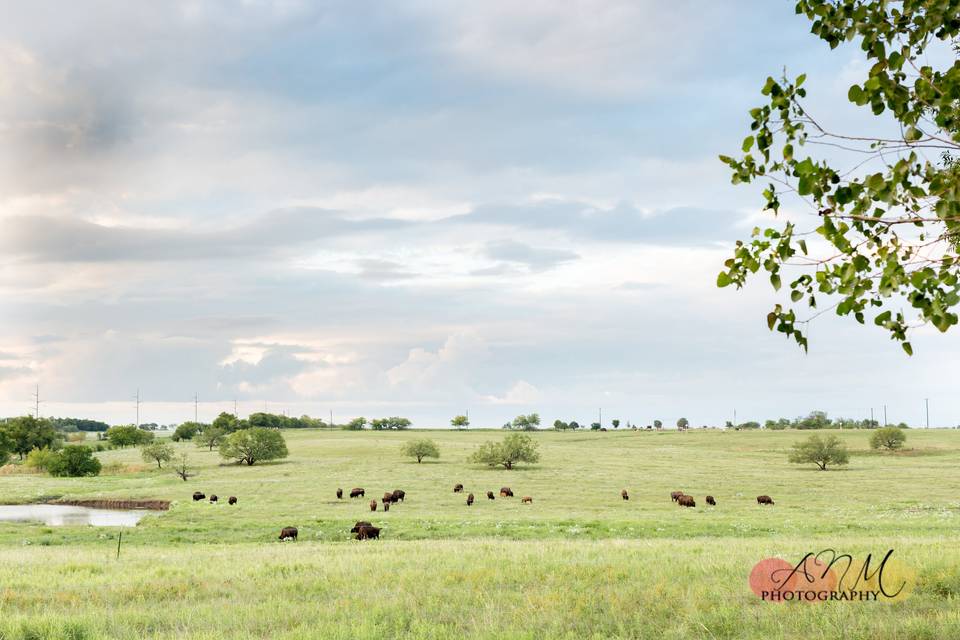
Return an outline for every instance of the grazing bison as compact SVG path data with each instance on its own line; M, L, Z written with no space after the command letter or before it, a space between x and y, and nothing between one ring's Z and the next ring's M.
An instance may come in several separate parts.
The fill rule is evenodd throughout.
M683 507L695 507L696 505L695 501L693 497L688 495L681 495L677 500L678 504Z
M513 497L514 495L512 491L509 487L502 487L499 493L501 498L502 497Z
M211 495L209 499L210 503L216 503L218 500L218 496L214 494L212 495Z
M677 502L679 497L683 496L685 494L681 491L674 491L670 493L672 501Z
M459 483L454 486L453 491L454 493L458 493L462 492L464 488L462 484Z
M757 499L758 504L762 505L766 504L773 505L775 504L773 500L770 496L766 495L759 495Z
M494 500L495 498L494 493L491 491L487 491L486 494L488 499L490 500Z
M337 499L342 499L343 496L343 492L342 488L338 488L336 491L336 495Z
M381 501L385 504L387 504L393 501L393 493L391 492L386 492L383 496Z
M628 493L626 489L621 490L621 496L624 501L628 501L629 497Z
M474 502L474 495L473 493L469 493L466 502L467 506L471 506Z
M365 492L363 488L353 488L350 492L349 498L363 497L365 496Z
M392 498L392 502L403 502L405 498L405 491L399 489L393 490Z
M356 539L359 540L378 539L380 532L379 528L368 525L363 525L358 528L356 535Z
M377 501L374 499L372 499L369 504L370 508L370 510L375 512L377 509Z
M289 539L296 541L298 536L298 529L295 527L284 527L281 531L279 538L280 542Z
M716 502L713 496L711 495L707 495L709 496L706 496L705 500L708 505L716 506Z
M238 500L236 496L230 496L228 499L228 503L229 505L233 505L237 504Z
M197 491L198 492L194 492L192 497L194 502L195 501L199 501L205 499L206 495L201 492Z
M357 533L361 527L366 526L370 527L374 525L367 521L357 521L354 526L350 531L350 533Z
M391 503L388 501L384 502L383 503L383 510L386 511L384 512L389 511L390 505Z
M528 496L524 496L521 500L522 504L532 504L532 497Z

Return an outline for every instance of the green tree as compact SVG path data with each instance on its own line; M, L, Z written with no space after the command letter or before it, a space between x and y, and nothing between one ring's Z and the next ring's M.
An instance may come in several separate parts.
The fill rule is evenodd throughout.
M207 447L210 452L214 447L218 447L228 434L222 428L212 425L205 427L193 440L199 448Z
M535 463L539 461L538 445L529 435L518 433L507 435L501 442L487 441L482 445L468 458L469 462L486 465L491 467L502 466L510 471L518 462Z
M28 467L44 471L48 471L57 457L58 453L46 447L42 448L35 448L28 453L23 464Z
M458 415L451 419L451 426L452 426L458 429L463 429L468 427L470 423L468 417L465 415Z
M174 442L178 442L182 440L191 440L206 427L210 426L198 422L188 421L179 425L174 432L171 437Z
M402 454L408 457L416 458L417 462L421 463L423 458L427 457L434 458L440 458L439 446L433 441L429 439L419 439L407 442L403 445L401 450Z
M239 430L230 434L220 443L219 450L222 457L235 460L239 463L251 466L257 462L273 460L288 457L288 451L282 433L277 430L258 427Z
M344 429L349 430L361 430L369 423L365 417L358 417L349 421L344 427Z
M375 430L406 430L411 424L411 420L397 416L385 418L372 420L370 423L371 428Z
M141 455L145 462L156 462L159 470L164 462L168 462L173 459L175 452L174 448L171 444L162 442L155 442L144 445L141 449Z
M106 433L106 437L113 446L124 448L128 446L136 446L144 444L153 440L155 434L143 430L134 425L117 425L109 428Z
M601 423L599 422L592 422L591 425L591 430L595 430L599 431L602 427Z
M21 460L34 448L56 448L62 440L61 434L57 432L50 420L27 415L5 420L0 426L0 436L5 444L5 450L17 454Z
M511 424L511 428L521 430L527 430L525 431L535 430L540 426L540 417L536 412L528 415L519 415L515 417Z
M662 429L663 424L661 420L654 420L654 428L658 430Z
M896 450L902 448L906 440L906 433L900 428L891 426L878 429L871 434L870 441L871 448L878 449Z
M794 445L788 460L792 463L804 464L809 463L815 464L822 470L826 470L828 465L844 465L848 463L849 459L848 451L838 436L832 435L825 436L813 435L807 439Z
M620 420L618 419L613 419L611 424L616 430L620 425Z
M676 427L677 425L678 430L685 430L689 428L689 421L685 418L681 417L681 418L677 420Z
M82 445L66 445L58 452L50 463L48 469L51 475L59 477L71 477L94 476L99 475L101 468L101 462L94 457L92 448Z
M219 430L224 433L229 434L241 429L247 428L248 424L244 421L239 419L236 415L225 412L221 412L213 422L211 426Z
M553 424L555 430L566 430L572 428L569 424L564 422L561 420L557 419Z
M791 220L766 229L756 228L749 241L739 241L716 284L741 288L751 274L765 270L775 291L781 289L783 267L796 276L788 284L790 302L777 303L767 317L767 326L793 338L805 350L808 345L801 319L791 305L802 302L811 310L825 307L864 324L868 315L911 355L908 333L916 318L945 332L959 320L952 310L960 301L960 165L956 156L960 148L960 63L955 56L960 25L956 0L798 0L796 11L812 21L812 33L834 48L855 39L866 56L867 78L849 87L848 101L885 120L886 129L898 132L883 139L834 131L828 122L807 108L803 74L793 80L768 78L762 90L766 103L750 111L752 133L743 140L741 158L720 157L732 170L734 184L761 181L770 185L763 192L766 210L778 214L781 194L796 193L818 216L819 224L813 231L822 246L807 246L808 229L798 229ZM828 145L842 159L851 158L850 167L807 154L811 145ZM912 307L911 318L901 310L905 300Z
M188 457L186 453L182 453L177 460L176 466L173 468L176 475L186 482L187 480L197 474L192 472L192 468L189 463Z

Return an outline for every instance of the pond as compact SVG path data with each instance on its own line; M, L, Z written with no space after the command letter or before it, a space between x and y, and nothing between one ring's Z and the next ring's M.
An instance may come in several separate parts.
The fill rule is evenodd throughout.
M145 510L124 510L104 509L67 505L43 504L27 504L25 505L0 505L0 522L38 522L50 526L81 526L85 525L100 526L134 526L149 512Z

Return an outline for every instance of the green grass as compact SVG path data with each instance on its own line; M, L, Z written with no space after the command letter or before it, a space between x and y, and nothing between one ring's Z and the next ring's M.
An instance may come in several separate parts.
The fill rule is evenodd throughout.
M441 460L416 464L398 455L401 443L424 433L286 432L291 458L252 468L222 465L218 456L182 442L200 474L185 484L166 469L74 480L24 475L0 476L0 502L30 502L42 496L170 499L173 507L124 532L121 559L115 560L117 529L0 524L0 638L393 638L620 638L925 638L960 637L960 553L956 552L960 497L960 432L909 431L907 452L878 455L867 448L869 432L838 432L852 450L850 467L824 472L785 463L790 444L808 434L795 432L676 432L537 433L543 459L535 466L506 471L467 465L464 458L482 441L503 436L500 432L430 432L441 448ZM752 565L773 554L793 560L826 546L852 553L882 554L890 548L919 573L915 593L903 603L772 604L760 602L745 584ZM382 541L361 543L349 539L348 528L361 517L383 527ZM368 500L395 488L405 489L408 499L388 512L369 513ZM240 498L236 507L191 502L193 490ZM143 464L136 449L99 453L105 463ZM668 494L678 488L697 497L697 509L676 508ZM277 543L279 528L290 525L300 528L299 543ZM367 499L335 499L335 489L367 488ZM517 498L487 501L485 492L511 485ZM478 498L471 508L451 487L459 481ZM775 507L758 507L754 498L763 492L774 497ZM716 496L718 507L705 507L704 495ZM520 505L521 495L533 496L533 505ZM620 500L622 487L630 491L630 502Z

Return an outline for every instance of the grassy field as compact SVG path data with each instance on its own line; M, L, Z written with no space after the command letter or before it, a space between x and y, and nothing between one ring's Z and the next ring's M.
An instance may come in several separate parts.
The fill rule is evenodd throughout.
M399 456L400 444L424 432L285 432L291 454L285 461L251 467L222 466L219 456L182 443L200 473L185 484L168 471L146 470L135 449L99 453L104 464L135 469L84 480L13 474L0 477L0 501L8 503L63 498L144 498L173 500L171 511L146 517L135 529L124 530L122 557L115 559L118 529L0 524L0 638L756 638L960 638L960 554L957 550L960 509L960 431L909 431L908 451L886 456L867 449L868 432L841 432L852 453L849 467L825 472L785 463L788 447L806 432L675 432L537 433L543 459L535 466L506 471L467 465L464 458L483 440L502 437L500 432L429 432L441 447L441 460L417 464ZM768 556L792 559L828 547L850 553L882 555L889 549L918 572L915 592L903 603L774 604L761 602L746 586L751 566ZM405 489L408 498L389 512L370 513L367 501L395 488ZM380 542L351 541L349 527L363 517L384 528ZM191 502L193 490L240 498L237 506ZM697 497L697 509L676 508L668 494L677 488ZM282 544L275 540L282 526L298 526L300 542ZM367 499L336 500L335 489L367 488ZM487 501L484 494L511 485L518 498ZM472 508L451 487L459 481L478 496ZM755 496L764 493L775 497L775 507L758 507ZM707 507L701 498L708 493L717 498L717 507ZM534 497L533 505L520 505L521 494ZM619 498L622 487L631 492L629 503Z

